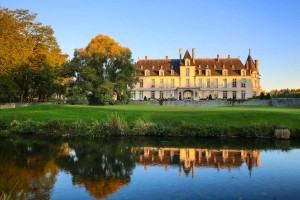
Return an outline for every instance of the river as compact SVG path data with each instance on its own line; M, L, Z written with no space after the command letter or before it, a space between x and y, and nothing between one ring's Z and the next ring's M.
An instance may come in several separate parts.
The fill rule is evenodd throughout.
M12 199L136 199L270 199L300 199L300 141L296 140L248 139L218 139L138 137L130 138L112 138L89 140L84 138L73 140L53 140L26 138L1 138L0 145L0 191L8 195L10 194Z

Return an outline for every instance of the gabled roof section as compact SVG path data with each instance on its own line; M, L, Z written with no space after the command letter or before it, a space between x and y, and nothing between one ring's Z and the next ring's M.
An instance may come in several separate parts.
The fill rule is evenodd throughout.
M191 59L192 59L188 50L186 50L185 54L183 58L184 59L188 59L186 58Z

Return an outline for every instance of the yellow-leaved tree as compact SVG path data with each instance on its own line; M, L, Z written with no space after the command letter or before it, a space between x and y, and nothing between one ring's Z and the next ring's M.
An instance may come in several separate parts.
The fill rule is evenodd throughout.
M114 103L113 95L117 95L117 100L124 103L128 102L130 97L130 93L128 89L136 82L135 73L135 69L132 58L131 52L129 48L120 46L118 42L115 41L108 36L102 35L100 34L91 40L87 47L75 50L74 57L70 63L70 67L76 80L71 88L70 95L70 103L83 103L77 101L80 99L87 97L90 104L101 104L105 105ZM77 97L81 95L81 98Z
M43 26L42 23L36 21L36 14L32 14L27 10L19 9L15 10L11 10L4 8L0 8L0 78L1 76L0 85L0 101L4 101L10 100L18 94L22 103L24 98L30 96L31 98L38 96L39 100L43 99L47 96L51 95L56 87L54 87L55 81L59 73L58 72L61 67L66 61L67 55L63 55L54 36L54 32L50 26Z

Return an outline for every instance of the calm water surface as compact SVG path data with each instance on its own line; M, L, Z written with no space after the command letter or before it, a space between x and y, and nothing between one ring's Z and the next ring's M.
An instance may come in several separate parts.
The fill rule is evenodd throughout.
M8 139L1 138L0 145L0 190L7 194L11 192L13 199L19 198L24 199L300 199L300 141L252 140L233 139L229 140L219 139L206 140L197 138L186 139L180 138L121 138L88 140L84 139L52 141L27 139L22 138Z

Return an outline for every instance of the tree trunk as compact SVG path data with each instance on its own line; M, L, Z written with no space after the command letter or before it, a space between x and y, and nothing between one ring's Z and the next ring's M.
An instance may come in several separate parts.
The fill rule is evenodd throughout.
M21 105L23 103L24 93L25 95L25 90L23 89L21 94L20 101Z

